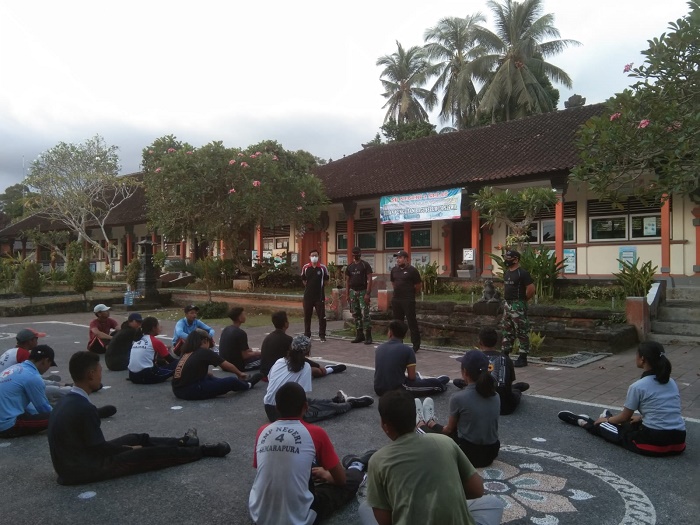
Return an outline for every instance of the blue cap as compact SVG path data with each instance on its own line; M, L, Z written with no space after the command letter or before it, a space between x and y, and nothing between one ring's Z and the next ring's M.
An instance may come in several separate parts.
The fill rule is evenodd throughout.
M482 372L489 370L489 359L481 350L470 350L465 353L463 357L457 359L461 364L461 368L467 371L470 377L476 380Z
M143 319L140 313L139 313L133 312L135 313L131 313L128 317L128 322L135 321L141 322L144 320Z

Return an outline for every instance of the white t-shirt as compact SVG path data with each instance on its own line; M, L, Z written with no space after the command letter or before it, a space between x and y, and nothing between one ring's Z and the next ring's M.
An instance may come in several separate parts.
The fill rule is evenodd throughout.
M167 357L169 353L165 344L154 336L150 335L144 335L140 340L133 342L131 349L130 358L128 366L129 371L136 373L154 366L154 362L157 354L162 357Z
M311 509L314 497L309 488L312 467L319 466L329 470L335 467L340 462L326 432L321 428L296 419L281 419L272 424L264 425L258 430L253 465L257 470L255 479L249 497L249 509L252 520L261 525L312 525L316 518L316 512Z
M20 351L26 354L22 361L26 360L29 356L29 351L15 347L4 352L0 357L0 371L4 370L20 362L18 359L18 354Z
M290 382L295 382L301 385L307 393L312 391L312 380L311 367L307 361L301 371L297 372L291 372L287 366L287 362L285 358L280 358L275 363L270 370L268 374L268 385L266 393L264 397L264 404L269 405L276 405L275 397L276 393L283 384Z

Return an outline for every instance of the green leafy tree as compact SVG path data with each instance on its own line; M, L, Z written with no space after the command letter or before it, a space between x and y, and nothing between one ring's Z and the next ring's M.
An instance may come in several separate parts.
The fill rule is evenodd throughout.
M74 290L78 293L82 294L85 301L87 302L87 292L92 290L94 286L94 277L90 269L88 261L79 261L76 266L72 279L72 285Z
M15 220L24 216L25 212L29 210L28 205L31 201L32 194L29 188L24 184L16 184L6 188L4 193L0 194L0 211L4 212L10 219Z
M524 116L551 111L556 108L556 101L552 97L551 86L544 84L544 78L560 83L568 88L572 88L572 81L566 72L546 60L550 57L559 54L567 47L581 45L576 40L560 39L560 32L554 25L554 14L543 14L543 0L525 0L521 2L506 0L501 3L491 0L487 4L495 16L496 32L480 27L476 36L485 52L473 60L470 66L474 75L485 83L480 96L479 110L491 116L493 122L501 118L506 121Z
M31 202L42 216L64 224L77 236L79 241L85 241L108 260L108 267L112 268L112 260L106 226L110 212L136 191L138 184L132 177L118 177L119 161L116 146L108 146L101 136L97 135L81 144L70 144L62 142L42 154L32 163L29 176L25 180L26 186L39 190L32 197ZM92 238L87 231L98 229L105 242L104 248L99 240Z
M436 135L435 126L426 121L398 122L394 120L390 120L381 127L382 132L387 139L387 142L395 142L412 140L429 136Z
M388 108L385 117L385 122L392 120L398 122L429 121L427 110L431 110L437 104L437 96L431 91L423 87L432 73L433 69L423 49L417 46L412 47L407 50L397 41L397 51L393 54L380 57L376 64L384 67L381 76L381 81L385 91L382 95L387 101L383 107Z
M127 284L131 287L131 290L136 290L138 278L141 271L141 263L138 257L135 257L126 267L126 280Z
M20 292L25 296L30 298L30 305L31 305L35 296L39 295L43 286L43 282L38 263L26 262L22 267L18 275Z
M48 249L60 259L67 262L68 258L67 248L71 238L71 232L66 230L55 230L43 231L36 229L25 230L21 233L36 245Z
M544 209L549 209L556 204L557 198L551 188L541 187L532 187L516 192L508 190L499 190L492 187L484 187L476 194L472 196L474 206L485 220L488 225L494 225L498 223L503 223L510 227L511 233L506 240L507 247L515 247L520 250L528 241L529 228L537 214Z
M469 65L472 59L479 56L480 50L477 39L478 24L485 22L485 17L478 13L464 18L450 17L441 19L435 27L426 30L424 37L427 43L424 48L429 59L436 61L434 67L437 78L432 88L433 93L443 92L440 106L440 121L453 123L455 129L464 129L474 124L478 107L477 91Z
M591 118L580 130L577 142L581 162L572 172L573 178L586 183L601 198L617 202L632 193L643 200L657 202L673 194L689 196L700 204L700 165L698 159L700 127L700 3L691 0L689 14L669 25L669 32L649 41L649 48L642 52L645 57L644 63L636 69L629 63L624 69L636 82L630 87L607 101L608 110L603 116Z

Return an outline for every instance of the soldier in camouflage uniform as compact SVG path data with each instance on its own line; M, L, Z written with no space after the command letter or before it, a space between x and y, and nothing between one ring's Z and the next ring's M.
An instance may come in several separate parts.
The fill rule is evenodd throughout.
M359 247L354 247L352 251L354 260L346 267L346 298L355 321L356 334L356 338L350 342L355 343L365 342L365 344L372 344L372 339L370 319L370 304L372 281L372 269L369 263L361 259L361 251Z
M520 253L515 250L509 250L505 253L504 261L508 269L504 273L504 311L502 321L502 343L501 348L504 353L508 354L512 351L515 340L519 340L519 356L513 364L514 368L527 366L527 356L530 348L529 335L530 329L527 314L527 302L535 295L535 287L531 275L525 270L519 266Z

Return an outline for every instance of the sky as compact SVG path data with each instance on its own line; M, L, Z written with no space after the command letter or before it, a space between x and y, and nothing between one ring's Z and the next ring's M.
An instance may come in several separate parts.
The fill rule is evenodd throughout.
M0 193L8 186L21 182L37 155L61 142L80 143L97 134L119 149L122 174L140 171L141 150L163 135L172 135L197 147L218 139L228 147L244 147L268 139L276 140L289 150L304 149L323 159L338 159L356 152L380 130L385 114L378 58L396 52L396 40L406 47L424 45L423 33L444 17L484 13L489 27L495 29L485 0L453 1L380 0L347 2L307 0L258 0L254 2L127 0L100 3L93 0L0 0ZM573 93L586 97L587 104L601 102L633 83L622 71L625 63L641 64L648 40L666 31L669 23L688 13L686 0L544 0L544 13L552 13L562 38L578 40L582 46L570 48L549 60L567 72L574 82L571 90L560 85L560 109ZM441 127L435 114L430 121Z

